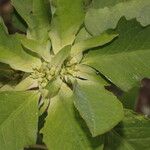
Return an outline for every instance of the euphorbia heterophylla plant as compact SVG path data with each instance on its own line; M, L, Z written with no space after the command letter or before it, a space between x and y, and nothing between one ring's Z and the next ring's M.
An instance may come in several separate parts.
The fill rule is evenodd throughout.
M2 70L0 76L8 70L12 70L14 74L22 74L21 81L1 83L0 94L0 150L19 150L29 146L35 145L39 134L43 134L43 141L48 150L54 150L88 150L104 150L102 149L121 150L134 149L136 150L149 149L150 145L148 139L150 138L149 119L135 113L131 110L125 109L119 99L112 93L106 90L105 87L114 84L127 93L133 88L137 86L140 80L144 77L150 77L150 71L149 67L150 61L150 46L149 41L150 29L149 25L150 21L150 16L149 12L150 4L150 0L130 0L126 2L109 0L93 0L90 5L88 1L78 0L23 0L12 0L12 3L18 14L21 23L27 25L26 35L22 34L9 35L1 18L0 23L0 59ZM47 111L47 115L42 126L39 117L43 115Z

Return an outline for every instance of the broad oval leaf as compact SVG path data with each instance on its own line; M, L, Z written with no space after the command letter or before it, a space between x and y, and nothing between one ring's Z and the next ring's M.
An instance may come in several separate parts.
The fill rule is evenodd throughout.
M40 59L37 58L32 56L25 52L21 45L20 39L21 40L20 36L16 35L8 35L5 31L3 26L0 21L0 35L1 33L0 40L0 62L2 62L8 64L14 69L23 71L28 72L32 72L32 68L41 64L41 63Z
M37 40L40 42L42 42L48 39L48 32L50 24L51 16L51 12L50 7L49 0L12 0L12 3L17 11L26 22L29 28L28 35L29 38Z
M75 43L72 47L71 50L71 56L75 56L79 54L80 53L84 52L84 51L95 47L102 46L108 43L114 39L114 38L118 36L117 34L113 34L103 33L98 36L92 37L86 40L84 40L80 42Z
M29 76L27 77L17 84L13 90L18 91L24 91L29 90L33 88L37 88L38 86L38 81L34 79Z
M55 71L55 68L58 72L60 70L62 65L63 65L64 62L70 54L71 49L71 45L68 45L64 47L54 56L49 64L50 64L50 66L54 68Z
M111 93L104 88L107 84L101 77L95 74L89 74L89 78L88 76L86 80L77 80L77 81L74 86L74 103L80 114L87 124L91 132L93 137L103 134L111 129L115 126L122 120L123 116L123 109L122 105L116 97Z
M149 77L150 75L150 66L149 68L150 60L150 35L150 26L144 28L140 26L141 25L134 20L130 21L126 21L125 19L121 19L119 23L116 31L119 33L119 36L115 41L108 45L102 48L99 48L94 51L90 51L83 61L84 64L87 64L97 69L98 70L106 77L112 82L123 90L127 91L134 87L138 85L140 80L145 77Z
M75 38L75 36L80 27L83 22L84 16L84 11L83 0L73 0L75 1L69 0L52 0L52 5L53 3L56 9L54 16L52 20L51 30L50 33L50 37L52 41L53 50L55 54L62 48L67 45L71 45L73 42Z
M37 135L38 115L38 101L39 95L35 92L12 92L8 91L10 92L0 92L0 149L5 150L20 150L29 145L34 145L36 141Z
M86 126L83 121L80 117L78 113L75 109L73 103L72 94L73 94L71 90L64 84L61 89L58 95L52 99L51 98L51 103L49 108L48 110L48 114L44 128L43 127L42 132L44 135L44 141L48 148L49 149L60 150L86 150L84 149L93 150L103 150L103 138L101 137L92 138L89 133Z
M143 116L137 114L130 110L125 110L125 116L123 121L111 131L106 135L105 141L105 145L104 149L107 150L113 150L111 149L118 150L149 150L150 146L150 126L150 119L146 118Z
M142 24L140 25L146 26L150 24L150 16L149 18L150 12L150 1L148 0L132 0L128 1L124 1L121 3L117 3L112 7L108 8L108 7L98 9L94 9L92 8L88 11L86 15L85 22L86 27L90 33L94 35L98 35L104 31L108 29L112 29L116 28L118 22L121 17L125 16L127 20L129 20L134 18L138 19L136 20ZM109 0L111 1L113 0Z
M21 42L23 46L29 50L30 50L35 53L39 55L39 57L43 58L45 61L49 62L51 59L50 53L51 45L50 41L49 41L42 43L38 43L40 42L35 40L24 38L22 38Z

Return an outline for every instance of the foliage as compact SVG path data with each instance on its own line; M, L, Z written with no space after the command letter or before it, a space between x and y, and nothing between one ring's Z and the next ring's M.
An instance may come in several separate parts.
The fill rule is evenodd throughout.
M150 1L148 0L94 0L92 1L85 0L11 0L16 11L14 16L14 24L27 33L9 35L2 19L0 21L0 96L0 148L3 150L18 150L36 144L41 134L43 137L42 141L49 150L87 150L142 150L140 149L148 150L150 146L150 130L149 128L150 120L141 115L136 114L133 110L130 110L129 96L123 97L122 102L112 93L105 88L111 85L115 85L128 95L131 95L130 91L139 86L140 80L145 77L150 77L150 71L149 67L150 61ZM40 119L46 112L47 114L42 120Z

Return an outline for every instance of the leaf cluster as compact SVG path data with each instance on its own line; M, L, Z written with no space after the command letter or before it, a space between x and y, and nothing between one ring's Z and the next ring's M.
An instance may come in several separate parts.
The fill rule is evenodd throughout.
M132 102L133 93L133 89L137 91L140 85L140 81L145 77L150 77L150 12L150 0L144 0L77 0L12 0L12 4L15 9L13 16L14 25L25 34L18 33L10 35L2 19L0 17L0 150L18 150L30 147L36 147L35 144L43 144L39 147L50 150L133 150L150 150L150 121L147 117L138 114L134 112L133 108L134 98ZM113 85L124 94L118 97L105 88Z

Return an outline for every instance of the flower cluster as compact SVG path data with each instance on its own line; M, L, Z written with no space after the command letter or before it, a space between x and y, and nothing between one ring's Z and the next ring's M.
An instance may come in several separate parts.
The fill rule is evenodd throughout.
M56 67L58 66L52 66L48 63L47 62L43 62L41 66L42 67L37 67L32 69L34 70L32 74L31 73L31 78L36 79L38 82L39 88L44 88L48 83L50 81L58 76L60 76L60 77L63 81L67 82L72 78L76 76L76 72L78 71L76 67L76 65L68 66L64 64L63 65L61 69L60 70Z

